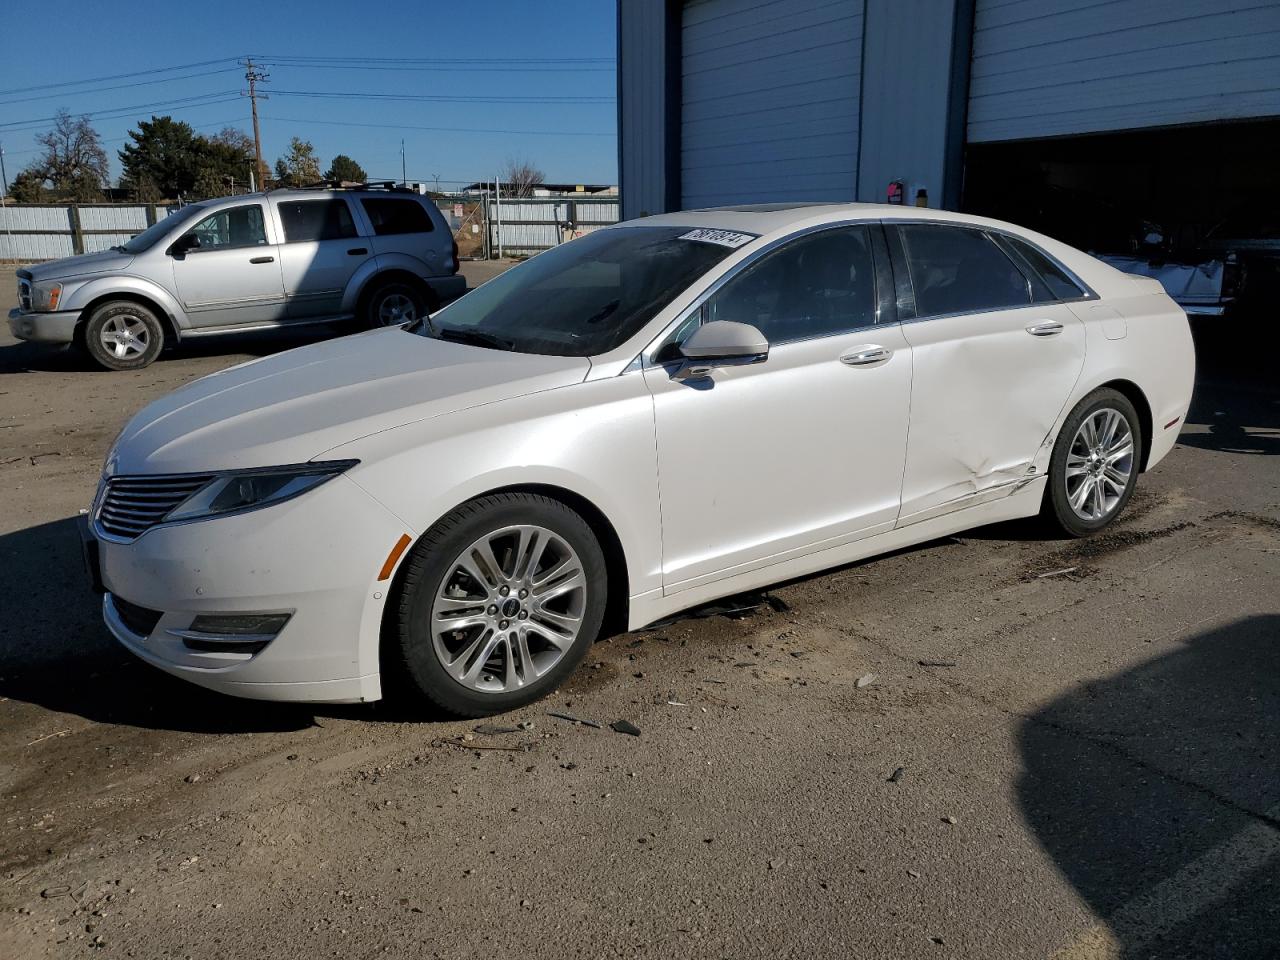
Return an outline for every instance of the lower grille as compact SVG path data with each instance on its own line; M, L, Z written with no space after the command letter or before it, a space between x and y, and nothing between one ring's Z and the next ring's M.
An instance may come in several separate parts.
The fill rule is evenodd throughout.
M162 616L162 612L149 609L129 602L115 595L111 595L110 601L121 621L128 630L138 636L145 638L150 636Z
M131 540L162 521L169 513L212 479L212 475L172 475L151 477L141 476L128 476L114 477L108 480L96 516L97 524L102 531L116 538Z

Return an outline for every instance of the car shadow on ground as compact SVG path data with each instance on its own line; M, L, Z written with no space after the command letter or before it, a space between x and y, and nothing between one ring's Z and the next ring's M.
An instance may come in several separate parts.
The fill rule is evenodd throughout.
M1024 769L1017 788L1023 816L1061 871L1104 924L1058 954L1059 958L1111 957L1140 960L1168 957L1274 958L1280 938L1280 614L1245 618L1195 635L1178 650L1113 677L1086 683L1023 720L1019 736Z

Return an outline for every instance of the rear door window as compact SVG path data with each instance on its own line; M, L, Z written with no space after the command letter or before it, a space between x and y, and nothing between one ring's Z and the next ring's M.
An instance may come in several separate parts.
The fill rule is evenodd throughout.
M288 201L279 203L278 207L286 242L311 242L356 237L357 231L346 201L342 199L324 199L320 200Z
M1010 257L986 234L977 230L941 224L904 224L897 226L903 241L915 296L917 317L924 317L996 310L1027 305L1031 302L1028 281Z
M361 203L373 226L376 235L382 236L432 232L435 228L432 219L422 204L415 200L404 198L363 198Z

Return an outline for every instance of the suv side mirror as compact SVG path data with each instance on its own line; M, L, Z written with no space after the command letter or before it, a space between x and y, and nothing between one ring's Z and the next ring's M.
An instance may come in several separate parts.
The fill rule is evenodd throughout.
M749 324L731 321L712 321L699 327L678 349L685 361L674 375L679 379L694 379L706 377L714 366L727 365L738 365L762 362L767 359L770 347L768 340L757 328Z
M200 240L198 235L194 233L187 233L178 238L170 247L168 252L171 256L180 257L190 250L197 249L201 246Z

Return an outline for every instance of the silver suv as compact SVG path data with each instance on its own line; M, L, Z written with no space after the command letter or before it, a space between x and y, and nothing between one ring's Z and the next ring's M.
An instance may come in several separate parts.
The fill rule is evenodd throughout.
M155 360L164 345L195 336L354 320L367 327L411 322L465 291L465 279L458 275L457 247L450 229L434 203L407 190L358 188L285 190L212 200L183 207L122 245L103 252L51 261L17 271L19 306L8 315L13 335L24 340L80 344L99 366L113 370L140 369Z

